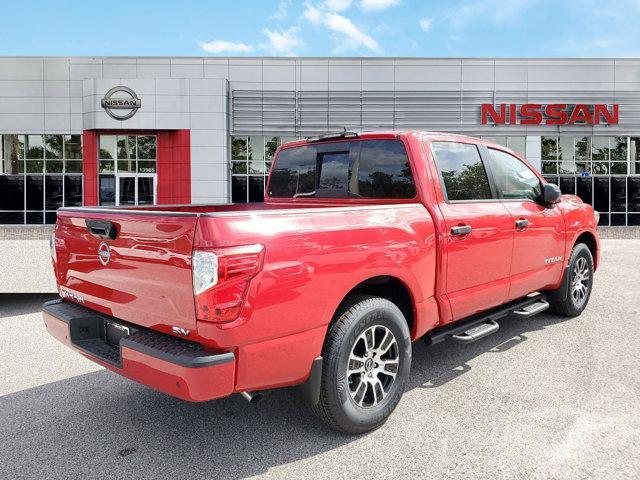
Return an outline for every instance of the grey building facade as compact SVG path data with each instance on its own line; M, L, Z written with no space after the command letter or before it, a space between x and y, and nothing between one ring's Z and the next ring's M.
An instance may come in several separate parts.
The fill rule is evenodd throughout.
M72 205L127 205L157 203L205 203L262 201L265 177L277 146L286 140L337 130L415 129L445 131L488 137L519 152L565 192L577 194L601 212L602 225L640 226L640 59L309 58L2 57L0 65L0 225L44 225L54 222L57 207ZM502 122L491 116L483 123L483 104L507 115ZM606 107L609 117L595 114L598 105ZM584 110L572 121L572 114L579 105ZM558 108L565 113L561 121L557 121Z

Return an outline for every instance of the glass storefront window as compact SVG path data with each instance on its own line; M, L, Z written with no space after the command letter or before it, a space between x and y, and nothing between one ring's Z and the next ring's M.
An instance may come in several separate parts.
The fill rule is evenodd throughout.
M541 137L541 156L542 160L557 160L558 156L557 155L557 137Z
M232 160L247 160L247 137L243 137L233 136L231 144L231 156Z
M609 173L609 161L610 157L609 152L609 137L601 137L597 136L592 138L591 147L592 145L592 173L595 175L605 175Z
M575 174L574 149L574 137L560 136L558 144L559 174Z
M44 142L43 135L35 135L31 134L26 136L26 141L25 145L26 149L26 159L44 159Z
M2 173L10 175L12 174L23 173L24 169L24 162L23 162L25 154L24 149L25 139L25 135L5 134L2 138L3 149L2 150L4 158Z
M144 160L156 159L157 141L156 136L145 135L137 137L137 158Z
M38 135L5 134L0 136L0 223L17 223L38 224L55 222L55 210L63 206L75 206L82 205L83 178L82 173L82 135L54 135L50 134ZM12 202L5 202L9 198L13 198Z
M65 159L82 159L82 135L64 135L65 153Z
M277 149L283 143L294 141L298 138L270 136L249 135L247 136L232 136L230 141L231 147L231 195L233 203L263 202L264 190L267 176Z
M43 136L45 148L45 159L63 159L63 135L45 135Z
M279 145L279 141L278 137L267 137L265 140L265 160L270 163L273 159L278 146Z
M100 135L99 140L99 159L116 159L116 149L117 137L113 135Z
M618 161L626 162L627 160L628 141L627 137L611 137L610 154L610 158L611 162Z

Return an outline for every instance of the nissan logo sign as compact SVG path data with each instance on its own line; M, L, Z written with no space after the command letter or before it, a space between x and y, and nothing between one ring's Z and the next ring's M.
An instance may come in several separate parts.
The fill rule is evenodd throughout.
M100 262L103 266L107 266L110 260L111 254L110 248L108 244L106 242L102 242L99 246L98 251L98 258Z
M126 120L132 117L142 105L141 100L133 90L124 86L117 86L110 89L101 100L101 105L109 116L117 120Z

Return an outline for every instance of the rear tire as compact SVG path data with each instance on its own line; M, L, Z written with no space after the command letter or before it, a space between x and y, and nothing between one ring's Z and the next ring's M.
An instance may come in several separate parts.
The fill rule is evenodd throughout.
M403 394L405 383L409 374L411 359L411 343L409 329L405 318L397 306L384 298L362 295L352 295L343 302L339 318L330 326L323 350L323 364L319 402L312 407L317 416L332 429L351 434L363 433L374 429L383 424L398 404Z
M548 299L550 304L551 311L559 315L570 317L575 317L581 314L588 304L593 284L594 264L591 252L586 244L580 243L574 246L563 279L562 286L557 290L550 292Z

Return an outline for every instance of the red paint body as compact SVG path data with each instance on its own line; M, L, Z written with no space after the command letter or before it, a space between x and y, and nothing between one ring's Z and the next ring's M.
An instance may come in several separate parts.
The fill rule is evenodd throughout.
M401 133L362 133L361 139L399 139L405 144L416 186L416 198L404 200L355 199L272 199L266 196L264 204L160 206L123 210L69 209L59 211L55 232L57 260L54 264L59 288L83 298L85 307L173 336L172 326L190 331L186 338L198 342L210 351L234 352L236 361L194 372L169 367L160 361L133 351L123 352L123 367L111 370L172 395L194 401L221 397L233 393L299 384L308 378L313 360L320 355L327 328L340 302L359 283L377 276L396 277L409 291L414 311L412 339L418 339L431 329L537 291L559 287L570 251L579 235L592 235L596 245L595 262L599 262L599 245L593 209L575 197L565 195L560 203L548 208L529 200L496 200L477 202L446 202L430 148L430 141L449 141L486 145L517 155L506 148L473 138L442 134ZM237 319L223 323L197 320L192 281L192 251L197 250L222 251L226 248L257 244L264 245L259 271L248 281ZM100 264L97 253L100 241L88 232L84 219L111 220L120 234L110 242L111 259L107 267ZM66 333L54 317L44 315L51 334L66 343ZM449 235L452 225L470 224L474 231L463 238ZM531 223L527 229L516 231L514 221L525 217ZM546 264L545 259L562 256L562 261ZM291 148L305 143L301 140L280 148ZM175 389L176 380L189 388Z

